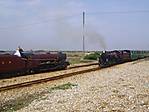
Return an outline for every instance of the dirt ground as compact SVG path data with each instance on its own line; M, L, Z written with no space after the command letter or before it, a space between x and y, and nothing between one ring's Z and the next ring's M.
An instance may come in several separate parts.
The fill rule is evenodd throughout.
M101 69L101 70L76 76L64 79L56 84L60 86L60 85L68 83L68 82L77 85L70 88L62 89L53 89L51 90L48 88L46 93L43 94L41 99L38 99L33 101L27 106L17 111L20 112L29 112L33 111L40 112L69 112L104 112L148 112L149 110L149 59L144 59L146 60L142 60L136 61L114 66L109 68Z

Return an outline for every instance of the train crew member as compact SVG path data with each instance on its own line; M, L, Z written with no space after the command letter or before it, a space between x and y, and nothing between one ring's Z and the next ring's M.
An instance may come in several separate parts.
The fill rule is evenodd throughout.
M23 56L22 55L23 49L19 46L14 54L15 55L19 57Z

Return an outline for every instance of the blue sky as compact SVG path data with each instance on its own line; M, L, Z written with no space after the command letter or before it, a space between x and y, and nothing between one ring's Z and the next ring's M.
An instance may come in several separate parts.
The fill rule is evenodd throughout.
M84 10L86 14L85 35L85 46L86 50L100 50L107 49L105 50L124 49L130 49L149 50L149 31L148 33L149 25L149 0L0 0L0 50L14 50L17 46L21 46L27 50L33 49L58 50L82 50L82 13Z

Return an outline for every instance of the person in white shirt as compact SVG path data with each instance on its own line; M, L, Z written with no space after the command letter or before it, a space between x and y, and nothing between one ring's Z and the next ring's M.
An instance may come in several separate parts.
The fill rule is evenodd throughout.
M21 53L24 51L22 50L24 49L20 48L20 46L19 46L14 54L15 55L19 57L21 57Z

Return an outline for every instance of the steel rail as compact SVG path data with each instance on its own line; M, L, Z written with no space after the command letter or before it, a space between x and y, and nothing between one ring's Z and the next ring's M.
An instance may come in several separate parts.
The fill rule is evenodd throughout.
M78 68L79 67L85 67L95 65L99 65L99 63L97 62L91 62L93 63L82 64L80 65L76 65L68 67L68 69Z

